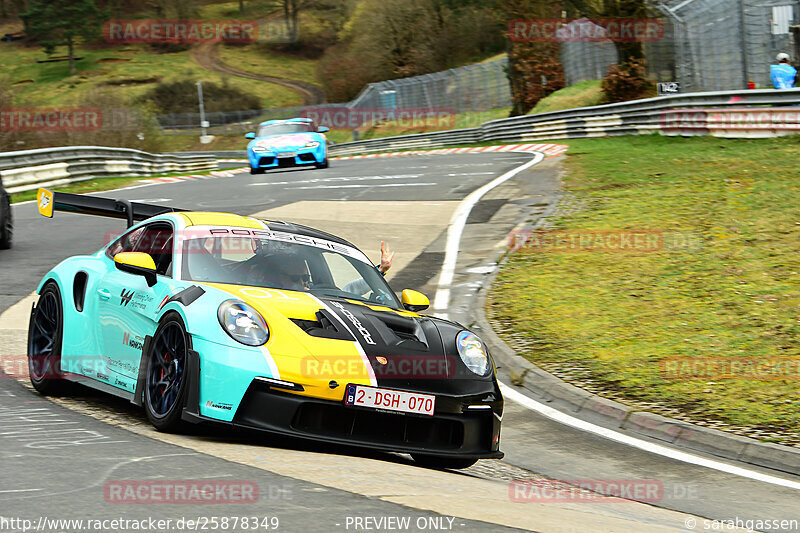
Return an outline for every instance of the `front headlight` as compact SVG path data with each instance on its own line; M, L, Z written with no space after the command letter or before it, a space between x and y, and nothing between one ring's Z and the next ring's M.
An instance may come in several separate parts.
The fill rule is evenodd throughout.
M456 342L457 348L460 356L465 365L474 373L480 376L486 376L491 368L488 354L482 342L478 336L471 332L464 330L457 335Z
M255 146L253 147L252 148L253 152L266 152L267 150L267 148L260 146Z
M303 147L306 148L315 148L319 146L320 144L319 142L315 141L310 141Z
M254 308L238 300L226 300L218 307L218 319L223 329L236 341L251 346L260 346L267 342L269 335L269 330L263 318Z

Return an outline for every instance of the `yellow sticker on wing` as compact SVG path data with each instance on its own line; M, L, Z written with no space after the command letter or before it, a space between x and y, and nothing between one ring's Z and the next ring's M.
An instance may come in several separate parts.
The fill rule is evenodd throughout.
M39 188L37 192L37 202L39 213L44 216L49 218L53 218L54 198L54 192L44 188Z

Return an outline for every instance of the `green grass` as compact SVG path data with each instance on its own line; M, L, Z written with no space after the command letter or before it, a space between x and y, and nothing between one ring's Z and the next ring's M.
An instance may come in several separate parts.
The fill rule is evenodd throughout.
M318 84L315 75L315 71L318 61L286 54L277 53L264 44L244 45L223 45L218 48L219 57L226 63L244 71L264 75L296 80L314 84Z
M665 233L665 246L661 251L629 253L520 251L510 254L490 294L487 309L499 331L521 355L546 368L617 397L658 404L700 419L771 430L800 432L800 374L791 379L668 379L660 373L660 362L667 359L800 357L800 195L797 166L800 150L799 137L756 140L641 136L569 141L566 165L569 174L564 184L574 204L584 207L558 220L558 228L585 232L599 230L651 230ZM683 236L691 246L681 246Z
M1 43L3 48L4 77L17 88L20 95L27 105L52 106L74 105L84 99L94 89L111 83L115 91L126 99L134 99L156 85L160 81L168 82L186 78L221 83L226 78L229 84L258 96L265 108L298 105L303 101L299 95L287 88L273 84L210 72L202 68L193 61L189 50L175 53L156 53L144 45L132 45L121 48L95 49L78 48L76 55L85 58L77 62L77 73L70 76L67 62L39 63L35 61L47 57L40 48L24 46L18 43ZM241 47L240 55L258 57L263 53L257 45ZM285 72L291 70L291 60L281 58ZM59 47L55 55L64 55L65 51ZM298 60L301 69L305 68L303 60Z
M540 100L534 108L529 114L535 114L580 107L599 105L603 98L603 94L600 80L593 80L589 81L584 81L559 90Z

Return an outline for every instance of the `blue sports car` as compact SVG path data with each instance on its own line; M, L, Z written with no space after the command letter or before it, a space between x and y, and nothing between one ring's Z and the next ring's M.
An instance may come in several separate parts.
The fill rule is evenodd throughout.
M280 168L307 165L314 165L318 168L328 168L327 145L325 133L330 129L324 126L317 129L311 119L305 118L294 118L286 120L273 120L262 122L255 133L251 132L246 134L246 138L251 140L247 147L247 153L250 165L251 174L261 174L271 168Z

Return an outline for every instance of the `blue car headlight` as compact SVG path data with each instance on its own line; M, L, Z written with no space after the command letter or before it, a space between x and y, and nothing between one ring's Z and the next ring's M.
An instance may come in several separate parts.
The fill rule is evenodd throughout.
M304 147L305 148L315 148L319 146L321 144L317 141L311 141L307 143L306 143Z
M474 373L480 376L486 376L491 369L491 366L488 354L482 342L478 336L471 332L464 330L457 335L456 342L457 348L460 356L465 365Z
M218 309L218 319L223 329L236 341L251 346L261 346L269 340L269 330L262 316L252 307L241 301L231 299L223 302Z
M260 146L255 146L251 148L253 152L265 152L268 150L264 147Z

